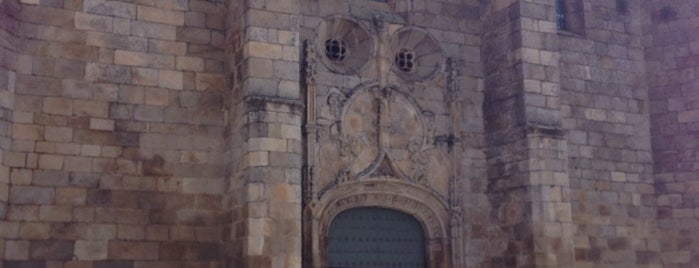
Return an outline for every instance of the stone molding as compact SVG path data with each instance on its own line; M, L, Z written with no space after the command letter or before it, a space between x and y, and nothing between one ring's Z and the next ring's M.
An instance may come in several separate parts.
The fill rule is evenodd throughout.
M414 216L422 225L426 235L426 240L429 241L427 255L429 267L451 267L449 254L451 246L449 242L450 232L451 212L444 200L430 190L399 180L388 180L383 177L373 177L366 180L342 184L331 189L318 200L309 204L308 211L312 219L313 267L325 267L326 256L325 247L325 238L334 217L343 211L354 208L363 207L380 207L397 210Z

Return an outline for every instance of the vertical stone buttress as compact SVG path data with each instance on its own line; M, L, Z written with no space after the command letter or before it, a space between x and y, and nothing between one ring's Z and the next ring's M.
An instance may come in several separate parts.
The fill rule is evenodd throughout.
M554 1L494 1L485 7L484 39L485 91L484 114L486 129L489 193L489 199L493 206L493 216L501 234L493 239L494 243L506 243L503 257L493 257L491 266L541 267L572 267L574 262L572 217L568 198L569 182L567 171L567 153L565 133L562 129L559 97L560 91ZM542 43L536 40L550 40Z
M230 232L225 242L227 267L301 267L301 179L302 157L301 126L303 107L300 97L300 43L298 39L298 1L278 0L261 1L228 1L227 21L228 59L230 90L227 139L231 158L227 195L230 212Z
M657 223L661 234L659 255L641 255L646 262L661 261L664 267L689 267L699 263L699 233L696 228L699 217L699 152L699 139L697 135L699 128L699 75L697 71L699 66L699 21L697 17L699 2L688 0L675 0L671 1L644 1L644 12L645 52L650 101L652 144L653 153L655 186L657 198Z
M20 46L20 42L18 37L19 24L16 19L15 15L19 12L20 6L18 2L14 0L4 0L0 2L0 229L4 227L8 211L9 191L10 169L5 160L4 155L9 152L11 144L11 128L12 112L14 101L15 71L16 67L17 50ZM0 254L0 267L3 267L5 246L5 235L0 231Z
M656 236L655 217L655 200L653 187L647 88L645 78L645 63L643 53L641 20L643 16L641 6L645 1L576 0L573 4L582 6L583 23L580 29L571 24L570 31L562 31L558 36L560 51L561 102L564 126L567 131L571 208L576 229L574 241L577 267L584 267L604 265L611 267L657 267L658 240ZM572 11L567 17L581 15Z

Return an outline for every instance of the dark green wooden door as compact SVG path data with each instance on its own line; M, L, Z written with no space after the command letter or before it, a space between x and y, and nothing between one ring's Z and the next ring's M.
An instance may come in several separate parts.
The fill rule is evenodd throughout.
M347 210L342 212L333 219L327 238L327 248L328 264L330 268L351 268L416 267L422 268L426 267L424 230L421 225L413 216L394 210L375 207L366 207Z

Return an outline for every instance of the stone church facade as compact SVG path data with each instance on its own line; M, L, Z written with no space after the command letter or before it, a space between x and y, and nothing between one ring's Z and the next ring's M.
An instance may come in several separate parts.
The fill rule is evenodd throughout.
M0 0L0 268L289 267L528 267L695 267L699 261L699 2L691 0L193 0ZM368 249L369 245L389 248L383 251Z

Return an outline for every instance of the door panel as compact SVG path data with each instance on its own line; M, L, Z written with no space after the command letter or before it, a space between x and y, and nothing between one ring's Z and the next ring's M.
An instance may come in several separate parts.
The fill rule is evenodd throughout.
M328 265L332 268L343 268L358 267L365 268L400 267L426 267L425 246L425 235L422 226L413 216L394 210L375 207L365 207L352 209L342 212L334 218L331 224L327 240Z

